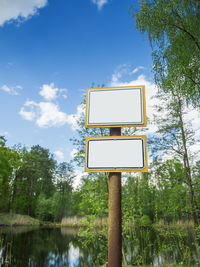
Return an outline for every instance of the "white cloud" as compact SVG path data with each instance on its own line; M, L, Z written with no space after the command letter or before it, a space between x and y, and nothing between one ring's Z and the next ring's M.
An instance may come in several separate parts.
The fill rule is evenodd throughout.
M39 88L41 89L39 93L44 99L50 101L55 100L57 97L61 96L66 99L67 97L67 89L62 88L60 89L55 87L53 82L49 84L44 84Z
M57 149L54 153L55 155L58 159L59 160L63 160L64 158L64 153L62 151L58 150Z
M151 123L153 119L153 115L155 114L155 110L154 106L158 104L159 104L160 101L156 98L154 97L156 94L158 90L157 86L146 78L145 75L139 75L136 80L132 80L127 82L122 82L121 79L125 77L124 76L128 74L129 65L120 65L112 76L111 83L110 81L110 86L130 86L145 85L146 100L146 104L147 116L150 120L150 121L151 122L147 124L148 130L143 133L148 134L155 134L157 130L157 126ZM184 121L185 123L189 122L191 123L191 127L194 131L195 136L194 136L196 140L200 140L200 115L199 110L195 109L191 106L190 106L185 110ZM195 142L195 144L190 146L189 150L191 153L196 155L196 159L200 159L200 144L199 142ZM165 160L170 158L174 156L171 152L165 155ZM140 67L136 68L135 69L135 73L140 69L142 68Z
M49 102L41 102L37 103L33 101L27 101L22 108L21 108L19 113L24 119L32 121L35 120L36 124L40 127L42 128L46 128L54 126L61 126L67 123L68 119L67 114L59 110L59 106L53 103Z
M85 172L81 172L80 170L75 170L74 172L75 178L73 180L73 188L76 189L80 186L82 178L85 177L89 176L87 175L89 174Z
M24 107L23 106L20 110L19 114L26 120L33 121L35 117L35 112L31 111L25 111Z
M130 69L130 65L126 64L122 64L118 66L114 72L112 76L112 82L114 83L118 83L121 78L125 75L129 75L132 74Z
M136 67L136 68L132 70L132 74L134 74L140 70L145 68L142 66L138 66L140 67Z
M47 102L40 102L38 105L40 110L40 114L36 122L37 125L42 128L46 128L54 126L61 126L65 124L68 120L67 114L59 110L59 106L53 103Z
M185 113L185 120L188 122L190 122L195 133L195 137L198 138L200 138L200 115L199 110L195 109L191 106L188 106L188 107Z
M3 85L0 89L5 92L11 95L19 95L19 91L23 89L22 86L18 85L13 87L8 87L7 85Z
M78 123L81 117L81 116L85 114L85 105L83 104L81 104L77 106L77 110L76 114L72 114L68 116L68 122L71 126L74 131L79 129L79 127Z
M52 101L50 100L55 100L57 97L57 93L59 89L54 87L54 83L50 83L49 85L47 84L41 85L43 86L39 89L41 89L40 94L42 96L46 99L44 100Z
M73 159L75 157L78 151L77 149L73 148L73 149L70 153L70 155Z
M85 105L82 104L77 107L77 112L74 114L67 115L67 113L60 111L60 109L58 105L54 103L50 102L41 102L37 103L33 101L26 101L22 108L20 109L19 113L25 120L34 121L41 128L47 128L55 126L59 127L64 125L68 123L72 128L72 130L77 130L79 127L78 122L83 114L85 113Z
M42 8L47 4L48 0L0 0L0 26L1 26L6 22L13 21L11 20L16 20L20 21L26 19L27 19L36 14L39 8Z
M92 2L92 3L96 4L99 10L101 10L103 6L104 5L109 2L107 1L109 0L91 0Z
M1 90L2 90L9 93L11 92L11 90L7 85L3 85L1 88Z
M68 114L62 111L60 111L59 105L51 102L41 102L37 103L33 101L28 101L27 100L21 109L20 109L19 113L23 119L31 121L35 121L36 125L40 127L40 128L59 127L68 124L71 126L74 131L78 129L79 129L79 127L78 123L81 117L85 112L85 105L81 104L77 106L77 113L73 114L68 115Z
M5 136L10 137L11 135L9 132L5 131L0 131L0 136L4 136L7 137Z
M35 119L36 115L36 110L35 108L37 107L37 103L33 102L35 101L28 101L30 100L26 101L23 107L21 108L19 113L22 117L23 118L26 120L33 121ZM27 112L26 107L29 107L29 109Z
M146 79L145 75L139 75L137 78L137 79L126 82L121 82L120 79L122 78L122 74L121 77L119 74L119 79L116 79L116 75L113 80L113 75L110 84L110 86L134 86L145 85L146 101L146 108L147 116L150 120L150 122L153 118L154 110L154 105L159 102L158 101L158 100L152 97L155 96L155 95L157 91L157 88L155 84L151 82ZM155 132L157 129L158 128L154 125L150 123L148 123L147 128L148 126L148 131L147 129L146 134L149 133L155 133Z

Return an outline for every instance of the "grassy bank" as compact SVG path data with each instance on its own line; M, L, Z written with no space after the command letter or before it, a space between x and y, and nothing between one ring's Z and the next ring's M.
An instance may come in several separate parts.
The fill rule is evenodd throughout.
M93 218L91 219L87 217L64 217L61 222L61 226L76 227L84 227L91 223L94 227L99 228L107 225L107 218Z
M168 228L176 230L177 228L180 230L191 229L195 228L193 222L189 220L185 221L180 220L176 222L170 223L165 222L164 220L160 220L160 221L156 223L152 223L141 221L127 220L129 221L124 221L123 223L126 228L134 228L139 226L144 227L152 227L156 229L168 229ZM78 227L80 227L88 225L89 223L93 225L94 227L98 227L107 226L108 220L108 218L95 218L94 216L82 217L78 217L74 216L76 217L64 217L61 222L61 226Z
M40 225L40 221L37 219L35 219L27 215L23 215L7 213L0 213L0 225L4 226L14 226L23 225L27 226Z

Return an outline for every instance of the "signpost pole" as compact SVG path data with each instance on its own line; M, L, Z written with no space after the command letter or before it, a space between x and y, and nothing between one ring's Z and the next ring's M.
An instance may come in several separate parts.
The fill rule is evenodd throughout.
M122 236L121 215L121 172L110 172L109 175L109 211L108 232L108 266L111 267L121 267L122 265ZM121 136L121 127L113 127L115 128L110 128L110 136Z

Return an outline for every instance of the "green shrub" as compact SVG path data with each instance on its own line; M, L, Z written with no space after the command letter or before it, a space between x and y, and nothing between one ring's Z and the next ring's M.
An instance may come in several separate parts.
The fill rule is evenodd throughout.
M148 215L144 215L140 218L139 223L139 225L141 226L148 227L146 226L151 226L152 224L152 222Z

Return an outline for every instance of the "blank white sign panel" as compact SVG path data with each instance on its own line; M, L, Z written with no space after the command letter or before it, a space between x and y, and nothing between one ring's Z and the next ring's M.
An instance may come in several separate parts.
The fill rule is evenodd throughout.
M120 171L127 170L125 171L138 170L144 170L146 166L146 162L145 149L146 149L145 140L142 138L131 137L121 138L114 137L112 138L103 138L99 138L89 139L87 142L87 149L86 147L87 152L86 159L86 168L88 171L97 170L116 170Z
M144 125L144 109L143 90L141 86L137 88L127 88L107 89L103 89L95 90L89 89L87 102L88 106L87 111L86 125L89 126L124 125Z

